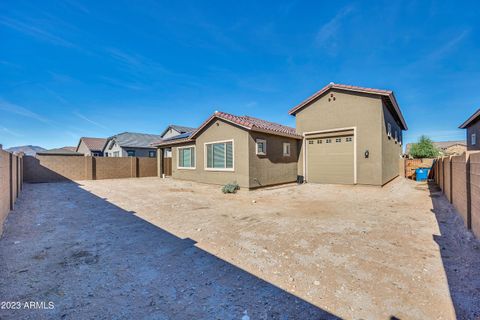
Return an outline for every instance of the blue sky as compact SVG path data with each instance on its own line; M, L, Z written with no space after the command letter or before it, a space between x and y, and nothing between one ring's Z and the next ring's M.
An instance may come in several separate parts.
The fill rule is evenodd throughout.
M124 131L159 133L170 123L196 127L215 110L254 116L294 126L294 119L286 111L330 82L394 90L410 129L405 135L406 142L416 140L420 134L427 134L435 140L464 139L464 132L456 128L480 106L480 3L476 1L314 1L310 2L292 1L193 1L189 2L173 1L27 1L0 2L0 142L6 147L29 144L51 148L76 144L81 136L105 137Z

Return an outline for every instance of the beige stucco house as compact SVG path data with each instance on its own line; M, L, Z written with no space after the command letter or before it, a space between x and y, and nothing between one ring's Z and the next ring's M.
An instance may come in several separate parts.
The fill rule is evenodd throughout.
M164 140L157 144L160 149L172 148L171 176L175 178L218 184L224 184L235 181L242 187L253 188L296 181L303 181L314 183L384 185L399 175L399 162L402 155L403 131L408 128L392 91L358 87L331 83L289 111L296 119L296 129L247 116L236 116L218 111L192 133ZM159 157L159 173L165 173L164 159Z
M107 139L103 138L81 137L75 151L83 154L86 156L94 156L99 157L103 156L103 149L106 143Z

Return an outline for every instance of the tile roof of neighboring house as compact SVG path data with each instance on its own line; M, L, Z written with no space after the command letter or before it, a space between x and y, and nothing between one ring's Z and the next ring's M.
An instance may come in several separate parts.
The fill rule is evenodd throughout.
M443 141L433 142L433 145L439 149L444 150L450 147L457 145L467 146L467 144L465 140L460 140L458 141ZM410 153L411 145L412 147L413 143L408 143L405 148L405 153L408 154Z
M63 149L71 151L76 152L76 147L74 146L65 146L60 149Z
M83 156L83 154L77 152L62 148L55 148L57 149L52 149L39 152L36 153L36 155L64 155L79 156Z
M290 137L298 139L302 139L301 135L297 134L295 128L290 127L275 123L249 116L238 116L223 112L219 112L217 111L210 117L198 128L194 131L189 133L189 135L183 135L183 137L178 136L156 142L153 145L157 146L175 144L191 141L214 119L221 119L223 120L239 126L250 131L265 132L270 134Z
M151 144L162 139L160 135L140 133L126 132L122 133L118 134L108 138L106 141L115 140L117 144L121 147L126 147L147 148L152 148Z
M189 127L176 125L170 125L161 133L161 137L162 136L171 128L175 130L181 134L191 132L196 130L196 128Z
M77 147L77 151L80 144L82 139L87 148L91 151L101 151L105 145L107 139L103 138L83 137L81 137L79 143Z
M294 115L302 109L317 99L331 89L335 89L355 92L372 94L381 96L387 98L392 105L402 125L404 130L408 129L395 97L393 91L388 90L384 90L369 88L347 85L340 84L336 84L332 82L293 108L289 110L289 115Z
M459 126L459 128L464 129L466 128L475 121L475 120L480 119L480 109L478 109L475 113L466 120L463 124Z

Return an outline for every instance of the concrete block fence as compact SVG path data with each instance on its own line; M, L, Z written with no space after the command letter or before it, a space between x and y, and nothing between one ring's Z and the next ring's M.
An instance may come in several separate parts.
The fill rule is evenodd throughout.
M441 189L447 198L453 205L462 217L466 228L472 230L476 237L480 239L480 152L467 152L460 156L454 156L438 158L434 164L434 179Z
M15 155L2 149L0 144L0 235L2 234L4 222L8 214L14 207L15 202L19 195L23 187L23 154Z

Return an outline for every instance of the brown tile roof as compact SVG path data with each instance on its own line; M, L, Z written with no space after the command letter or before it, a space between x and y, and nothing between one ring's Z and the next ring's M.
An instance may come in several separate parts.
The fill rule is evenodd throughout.
M463 124L458 127L461 129L465 129L470 126L471 123L475 121L475 120L480 118L480 107L475 113L466 120Z
M389 90L385 90L370 88L355 86L340 84L336 84L332 82L318 91L308 98L296 106L289 110L289 115L294 115L302 109L317 99L331 89L343 90L362 93L367 93L371 94L380 95L387 98L392 105L404 129L407 130L407 126L399 107L395 97L393 91Z
M231 114L217 111L198 128L192 133L191 138L193 138L198 135L201 130L211 121L216 118L238 125L248 130L260 132L271 133L269 134L288 136L295 138L301 139L303 137L297 134L295 128L290 127L279 124L256 118L248 116L238 116Z
M90 151L101 151L103 148L107 140L108 139L102 138L82 137L79 141L83 140L85 144Z
M302 139L301 135L297 134L295 128L271 122L250 116L238 116L231 114L217 111L210 117L199 127L188 136L180 139L174 137L171 139L161 140L151 145L157 146L183 143L193 141L195 137L199 135L203 128L205 128L213 119L221 119L223 120L239 126L250 131L262 132L276 135L285 136L297 139Z

